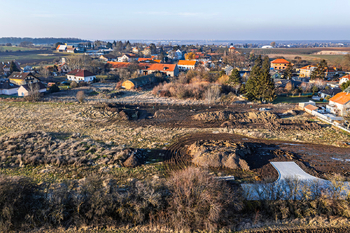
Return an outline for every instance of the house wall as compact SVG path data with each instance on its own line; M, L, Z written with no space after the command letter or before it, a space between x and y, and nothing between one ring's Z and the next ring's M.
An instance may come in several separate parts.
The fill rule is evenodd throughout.
M285 70L287 68L288 64L276 63L271 63L271 67L275 69L276 70Z
M194 66L190 65L178 65L178 68L181 70L191 70L195 69L195 66L193 65Z
M28 96L29 92L22 86L18 89L17 94L18 92L18 96ZM46 91L46 89L40 89L39 92L41 93L45 93Z
M338 115L343 116L347 115L350 111L350 102L344 105L331 101L330 101L326 108L327 108L327 111L334 114L340 114ZM338 113L337 111L338 109ZM333 106L335 107L332 107Z
M339 86L340 85L349 81L350 79L346 78L341 78L339 82Z
M15 88L11 89L0 89L0 94L5 95L17 95L18 88Z

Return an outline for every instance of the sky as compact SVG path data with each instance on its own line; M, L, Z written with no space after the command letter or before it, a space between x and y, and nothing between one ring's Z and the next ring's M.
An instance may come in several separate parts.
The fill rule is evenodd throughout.
M64 0L57 1L46 0L0 0L0 37L72 37L93 40L122 40L126 39L137 40L274 40L350 40L350 18L348 12L350 8L350 0L278 0L178 0L174 1L166 0Z

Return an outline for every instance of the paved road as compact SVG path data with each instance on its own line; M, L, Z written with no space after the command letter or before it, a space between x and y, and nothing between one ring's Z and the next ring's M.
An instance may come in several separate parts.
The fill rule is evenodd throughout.
M322 182L327 181L310 175L303 170L294 162L271 162L274 168L278 171L279 175L277 182L280 180L292 179L296 179L302 181L318 181Z

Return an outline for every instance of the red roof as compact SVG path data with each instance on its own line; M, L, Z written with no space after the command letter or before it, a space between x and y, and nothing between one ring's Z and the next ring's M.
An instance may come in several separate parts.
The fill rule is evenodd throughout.
M196 62L197 61L191 61L183 60L179 60L178 65L184 65L195 66Z
M228 48L231 49L235 50L236 48L232 46L233 47Z
M350 80L350 74L349 74L347 75L346 75L340 78L344 78Z
M139 69L144 70L148 70L165 71L169 71L171 72L175 70L176 66L176 64L167 64L149 63L138 63ZM112 66L112 68L118 69L119 68L126 68L131 65L131 63L125 62L106 62Z
M350 94L346 92L340 92L330 99L328 100L342 105L348 104L346 103L350 102Z
M77 69L75 70L74 70L68 73L67 75L71 75L79 77L87 77L94 76L96 75L91 72L87 70L83 69Z
M151 58L140 58L139 57L138 62L149 61L154 60Z
M271 62L274 64L289 64L290 62L284 59L276 59Z

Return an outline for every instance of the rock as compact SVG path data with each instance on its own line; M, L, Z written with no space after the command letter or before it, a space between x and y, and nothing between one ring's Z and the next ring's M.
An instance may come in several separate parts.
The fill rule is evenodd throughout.
M123 164L124 167L129 167L133 168L139 165L139 162L137 158L133 153Z

